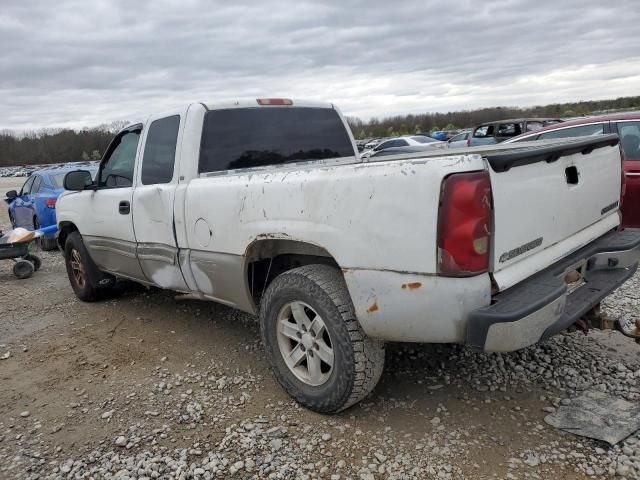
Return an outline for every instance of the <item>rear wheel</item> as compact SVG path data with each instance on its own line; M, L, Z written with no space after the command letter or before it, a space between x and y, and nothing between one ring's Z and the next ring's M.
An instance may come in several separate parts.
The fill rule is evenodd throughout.
M41 263L42 265L41 259L37 256L30 254L29 254L23 259L30 261L34 266L34 270L37 271L41 268Z
M93 263L84 245L81 236L76 230L67 236L64 248L65 263L69 280L76 295L82 301L90 302L98 300L104 292L109 291L109 286L101 288L97 288L92 282L92 271L99 272Z
M32 276L35 270L34 266L31 262L27 260L21 259L16 262L13 267L13 272L16 277L20 279L26 279Z
M38 243L43 251L53 250L57 248L57 243L55 238L50 238L43 235L38 238ZM33 223L35 231L41 227L41 226L37 217L34 217Z
M342 275L336 268L324 265L308 265L288 271L275 278L267 289L261 303L260 320L262 337L270 364L277 379L287 392L306 408L323 413L331 413L341 411L358 402L373 390L381 375L384 364L384 343L365 336L357 320L352 303Z

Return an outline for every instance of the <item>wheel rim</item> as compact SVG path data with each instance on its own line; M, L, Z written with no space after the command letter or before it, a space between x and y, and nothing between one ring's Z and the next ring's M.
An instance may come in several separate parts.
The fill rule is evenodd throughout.
M76 249L72 249L71 253L70 262L71 267L73 276L77 284L81 288L83 288L85 284L85 274L83 265L81 259L80 253Z
M279 350L287 366L297 378L308 385L319 386L325 383L332 374L334 362L334 354L331 338L324 322L317 312L306 303L295 301L287 304L280 310L277 319L277 333Z

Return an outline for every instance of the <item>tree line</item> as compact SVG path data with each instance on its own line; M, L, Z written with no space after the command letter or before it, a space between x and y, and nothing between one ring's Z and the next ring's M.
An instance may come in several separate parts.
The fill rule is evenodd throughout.
M517 117L557 117L561 118L600 113L630 110L640 110L640 95L607 100L593 101L584 101L522 108L518 107L495 107L443 113L431 113L400 115L379 119L375 117L366 122L356 117L346 118L354 134L357 139L401 135L472 127L484 122ZM70 129L47 129L25 132L18 134L9 130L0 131L0 166L34 165L100 159L113 135L127 124L124 120L94 127L76 130Z
M496 107L441 113L431 113L400 115L379 119L375 117L366 122L356 117L348 117L347 120L356 139L397 136L406 134L425 133L441 130L454 130L462 128L470 128L485 122L511 118L528 117L548 117L563 118L619 111L640 110L640 95L631 97L620 97L615 99L595 101L584 101L528 107Z
M122 121L110 123L91 128L85 128L77 130L69 129L45 129L18 133L8 130L0 131L0 166L17 166L59 163L87 160L99 160L115 133L125 126L128 122Z

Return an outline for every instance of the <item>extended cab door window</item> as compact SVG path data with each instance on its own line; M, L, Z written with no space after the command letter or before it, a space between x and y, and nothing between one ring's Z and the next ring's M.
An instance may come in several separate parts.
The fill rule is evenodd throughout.
M133 183L133 178L136 154L140 135L140 130L132 130L123 133L114 139L113 143L110 145L105 158L101 166L98 182L98 186L104 188L112 188L131 187Z
M142 165L141 178L141 183L145 185L170 183L173 177L177 142L180 119L180 115L176 115L152 121L147 134Z

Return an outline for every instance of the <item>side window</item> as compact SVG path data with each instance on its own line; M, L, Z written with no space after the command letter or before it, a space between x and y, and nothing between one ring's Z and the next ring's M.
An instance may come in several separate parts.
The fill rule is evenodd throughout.
M604 124L600 123L600 124L585 125L549 131L542 133L539 137L540 140L549 139L554 139L576 137L596 135L604 134Z
M617 125L621 143L626 160L640 160L640 122L619 122Z
M42 177L38 176L37 176L35 180L31 189L31 193L34 194L38 193L41 187L42 183Z
M480 138L490 137L493 136L494 129L494 125L486 125L479 127L474 131L473 136L473 137Z
M173 177L177 141L180 119L180 115L176 115L156 120L151 123L147 136L142 164L141 179L143 185L169 183Z
M519 135L522 133L522 128L520 123L510 123L506 124L499 124L497 136L502 137L511 137Z
M381 143L374 148L374 150L378 151L386 148L393 147L394 145L394 140L389 140Z
M110 149L110 153L104 161L100 172L99 185L101 187L115 188L132 186L136 153L140 135L140 131L129 131L115 138L114 145Z
M409 145L407 141L403 139L398 139L400 140L396 140L396 144L393 146L398 147L407 146Z
M31 176L25 183L22 188L21 191L20 195L28 195L31 191L31 189L35 179L35 176Z

